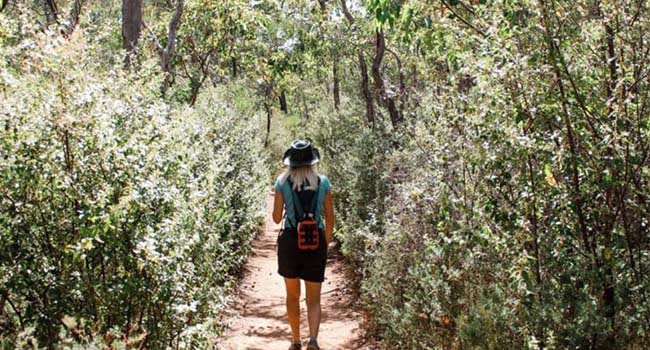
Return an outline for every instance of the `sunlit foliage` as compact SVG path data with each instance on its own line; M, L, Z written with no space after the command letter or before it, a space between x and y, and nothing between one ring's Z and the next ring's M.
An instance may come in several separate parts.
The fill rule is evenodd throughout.
M2 347L87 347L215 348L230 277L245 258L265 188L278 170L277 160L291 138L311 136L324 154L320 169L332 180L338 220L337 237L353 271L362 306L368 311L374 336L388 349L646 349L650 347L650 234L650 127L648 91L650 12L644 1L423 0L297 1L185 1L169 70L161 68L160 49L165 47L178 0L145 2L145 30L127 68L120 40L120 1L59 1L56 19L47 1L10 1L0 17L0 120L2 152L0 198ZM65 25L75 5L83 4L76 32ZM265 158L277 161L269 173Z
M112 67L93 57L94 48L80 35L65 40L54 33L23 33L16 22L3 19L2 27L24 37L4 37L14 45L2 45L0 57L0 123L2 130L0 140L0 264L2 311L0 347L4 349L45 347L69 348L83 343L83 348L201 348L214 344L223 324L222 314L235 270L242 264L258 226L263 201L266 172L257 116L240 114L220 97L225 91L212 89L193 108L163 102L158 96L162 75L155 60L142 62L139 73L125 72L120 65Z

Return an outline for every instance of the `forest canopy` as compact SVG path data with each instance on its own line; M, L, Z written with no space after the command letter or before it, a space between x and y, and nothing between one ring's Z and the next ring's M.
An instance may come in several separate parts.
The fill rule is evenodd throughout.
M332 180L339 223L335 233L354 275L362 305L370 316L372 333L386 349L650 349L650 226L649 4L638 0L365 0L121 0L1 0L0 21L0 349L136 348L141 349L218 349L228 296L260 223L266 193L279 169L281 152L292 138L311 137L324 154L320 170Z

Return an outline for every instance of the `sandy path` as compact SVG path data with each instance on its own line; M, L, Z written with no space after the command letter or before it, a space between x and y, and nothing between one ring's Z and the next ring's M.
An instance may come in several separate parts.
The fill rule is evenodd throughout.
M282 279L277 273L277 261L275 247L279 226L272 221L271 214L273 196L268 196L267 201L267 211L265 232L253 243L253 253L244 268L244 277L239 289L234 297L235 301L231 311L230 323L222 345L223 350L286 350L289 346L291 335L286 317L284 284ZM360 325L362 316L352 305L352 297L343 274L343 263L339 257L330 256L326 270L326 277L322 290L322 321L320 329L319 344L323 350L369 350L370 348L363 344ZM301 335L304 341L308 338L308 327L306 321L306 307L304 301L304 284L302 290L301 315Z

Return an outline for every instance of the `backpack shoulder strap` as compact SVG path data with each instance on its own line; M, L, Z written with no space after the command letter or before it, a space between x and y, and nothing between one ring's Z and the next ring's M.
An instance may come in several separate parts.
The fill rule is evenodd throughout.
M304 211L301 203L293 188L293 184L290 178L287 179L287 180L289 184L292 197L292 200L294 208L294 212L295 216L294 218L297 224L297 221L304 217Z
M310 205L311 213L311 214L315 215L319 192L320 192L320 185L321 179L319 175L318 177L316 191L312 197Z

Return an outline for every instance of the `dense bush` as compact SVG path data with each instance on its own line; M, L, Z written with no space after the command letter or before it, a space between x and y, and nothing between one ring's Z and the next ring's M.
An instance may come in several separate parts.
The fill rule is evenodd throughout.
M72 36L52 33L57 24L49 2L11 1L0 18L1 162L0 202L2 347L26 347L34 337L42 344L109 343L156 348L207 346L213 339L229 275L244 256L262 191L257 184L273 179L261 163L262 135L276 161L291 139L312 136L324 155L321 170L331 178L338 218L337 236L355 271L362 301L388 349L650 349L649 271L650 267L650 125L648 113L650 7L643 1L416 0L318 1L187 1L183 14L172 0L146 3L146 37L132 53L130 71L124 68L120 32L120 3L58 1L59 5L85 5L80 27ZM167 62L163 46L175 39L177 50ZM266 120L249 117L262 110Z
M55 348L81 347L96 348L129 346L154 349L207 347L219 333L221 314L233 274L245 257L259 221L267 175L257 117L240 115L222 99L224 91L205 91L194 108L171 105L157 98L162 79L154 62L142 61L139 73L128 72L105 61L96 52L101 49L86 42L80 34L66 40L52 33L36 34L3 17L4 43L0 48L0 309L3 313L0 326L0 349L48 347Z
M335 120L324 113L314 130L334 161L327 169L337 190L337 205L344 221L338 230L345 252L356 265L363 300L387 346L402 349L643 349L650 346L650 323L647 299L650 244L648 230L650 124L647 117L647 81L638 68L648 66L647 58L638 57L636 42L647 28L645 15L626 2L606 5L605 16L591 3L531 4L525 1L478 5L473 13L465 12L476 27L453 21L442 21L410 35L428 39L432 52L425 62L433 77L410 97L418 102L409 111L413 115L396 130L378 123L364 127L363 110L350 110ZM607 47L617 50L615 58Z

